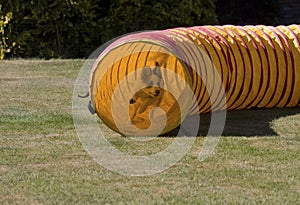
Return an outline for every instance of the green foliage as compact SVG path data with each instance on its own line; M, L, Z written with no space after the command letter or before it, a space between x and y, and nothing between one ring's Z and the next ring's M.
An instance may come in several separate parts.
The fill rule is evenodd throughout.
M119 35L134 31L143 30L163 29L173 27L198 25L216 23L214 0L166 0L164 1L152 0L51 0L0 0L0 11L1 51L1 58L18 57L33 57L50 58L57 57L66 58L85 57L89 55L92 51L105 42Z
M11 56L30 57L43 57L47 58L56 57L78 57L86 55L91 52L91 45L93 40L96 40L95 34L91 33L91 28L97 28L95 20L96 16L94 11L95 5L93 0L86 1L84 0L67 0L63 1L59 0L47 0L25 1L20 4L16 1L9 0L10 4L6 4L6 10L12 11L13 15L12 20L9 26L12 32L9 38L16 42L18 46L14 51L10 53Z
M145 30L164 29L174 27L199 25L217 23L215 11L214 1L210 0L170 0L166 1L156 0L116 0L111 4L109 16L104 19L107 32L103 35L105 40L109 40L113 36L117 36L126 33L141 30ZM113 28L109 26L114 25Z
M2 59L5 57L5 53L8 52L10 52L10 48L15 46L15 45L14 41L10 46L8 42L7 42L9 38L8 35L9 30L7 29L7 25L8 25L12 17L12 12L6 12L8 13L1 12L2 10L2 5L0 5L0 33L1 37L0 46L0 59Z
M86 57L99 46L114 37L134 31L163 29L182 26L190 26L208 24L266 24L270 25L274 24L275 19L279 12L279 5L278 0L216 0L114 0L6 0L0 0L0 59L12 57L21 57L26 58L30 57L51 58L55 57L70 58Z
M220 24L234 24L238 25L253 24L253 25L257 24L274 25L275 23L275 19L278 15L280 11L279 2L278 0L250 0L252 1L246 0L217 0L216 7L217 5L217 10L218 19Z

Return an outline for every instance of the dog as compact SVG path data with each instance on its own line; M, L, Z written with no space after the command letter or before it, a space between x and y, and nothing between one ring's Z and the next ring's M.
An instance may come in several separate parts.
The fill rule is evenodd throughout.
M130 117L133 124L147 120L149 120L148 114L150 113L148 108L159 107L162 100L164 89L163 90L164 82L162 75L160 66L157 61L154 68L150 66L142 68L141 74L138 77L137 82L137 86L144 87L135 93L133 97L131 98L129 103L131 107Z

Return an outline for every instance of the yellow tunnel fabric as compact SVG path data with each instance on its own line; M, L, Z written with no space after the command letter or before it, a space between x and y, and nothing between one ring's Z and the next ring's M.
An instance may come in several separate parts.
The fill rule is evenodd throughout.
M93 66L90 79L90 92L91 100L97 114L104 123L117 132L127 135L138 135L140 130L149 128L154 121L162 121L166 116L166 123L163 129L158 131L162 134L176 128L184 119L188 115L203 113L219 110L224 110L299 106L300 102L300 25L279 26L275 27L262 25L254 26L241 26L225 25L223 26L198 26L186 28L181 27L159 31L143 32L128 35L113 42L100 54ZM151 112L156 107L160 107L164 113L158 112ZM193 97L189 95L189 90L193 92ZM224 89L225 96L221 95Z

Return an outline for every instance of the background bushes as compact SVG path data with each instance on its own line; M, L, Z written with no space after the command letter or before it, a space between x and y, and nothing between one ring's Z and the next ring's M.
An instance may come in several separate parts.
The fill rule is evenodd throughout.
M217 12L219 17L220 15L219 22L221 24L232 24L241 25L251 24L276 25L276 18L280 12L280 5L278 0L217 0Z
M252 22L263 19L267 22L272 22L277 11L277 0L252 0L254 1L244 0L169 0L21 0L0 0L0 33L1 37L0 46L0 58L22 57L23 58L36 57L49 59L57 57L64 58L77 58L88 57L91 52L105 42L119 35L140 30L145 30L164 29L173 27L223 23L235 23ZM255 12L255 8L259 8L259 12Z

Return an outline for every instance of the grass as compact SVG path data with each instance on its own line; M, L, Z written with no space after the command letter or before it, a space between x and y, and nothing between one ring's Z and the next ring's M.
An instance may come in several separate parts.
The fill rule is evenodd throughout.
M292 108L229 112L224 134L217 146L214 154L203 162L197 162L197 156L204 138L198 136L193 146L183 158L172 167L159 174L142 177L134 177L124 176L110 171L95 162L84 150L77 137L72 120L71 101L74 83L79 70L83 64L83 60L16 60L12 61L0 61L0 200L0 204L300 204L300 108ZM174 139L166 137L161 137L149 142L138 142L118 136L108 136L109 141L122 151L141 155L159 151L165 148Z

